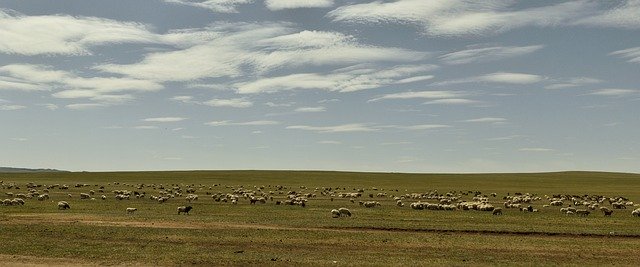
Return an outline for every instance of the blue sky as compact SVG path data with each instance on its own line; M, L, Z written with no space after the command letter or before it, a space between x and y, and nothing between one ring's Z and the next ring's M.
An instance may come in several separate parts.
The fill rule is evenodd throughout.
M0 165L77 170L299 169L401 172L519 172L577 170L640 172L640 1L513 1L399 0L393 1L293 0L21 1L0 1Z

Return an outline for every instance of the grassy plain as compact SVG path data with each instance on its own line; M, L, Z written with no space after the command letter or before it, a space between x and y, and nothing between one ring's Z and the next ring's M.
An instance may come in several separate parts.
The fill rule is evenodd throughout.
M49 200L27 199L25 206L0 206L0 262L12 264L77 265L298 265L365 266L486 265L640 265L640 255L636 252L640 244L640 218L630 216L631 210L616 210L611 218L596 212L587 217L567 216L559 212L558 207L542 208L548 201L542 196L555 194L623 196L640 203L640 174L575 172L524 174L419 174L267 171L192 171L186 172L46 173L0 174L0 179L5 186L14 182L21 189L0 187L2 197L6 192L27 193L26 183L31 182L42 185L69 184L69 190L51 189ZM407 206L397 207L392 197L412 193L424 193L433 190L443 193L450 191L479 191L484 194L497 193L498 197L489 199L494 205L501 205L503 196L517 192L535 194L544 198L532 204L541 211L530 214L507 208L502 216L493 216L490 212L413 210ZM231 187L253 189L264 185L264 192L275 191L275 185L281 185L292 191L313 193L315 188L331 187L340 192L353 192L357 189L365 189L363 196L352 203L347 199L319 195L310 199L306 207L268 204L252 205L244 198L236 205L213 201L207 193L232 193ZM157 194L158 190L150 186L158 184L196 187L199 200L189 204L183 197L171 199L162 205L147 198ZM116 200L111 192L116 189L146 192L147 199ZM79 200L79 194L93 190L98 191L99 186L104 186L108 200ZM354 215L349 218L331 218L329 210L347 206ZM176 206L191 204L194 208L190 215L177 215ZM359 200L374 200L381 202L381 207L365 208L358 205ZM68 210L58 210L56 204L60 200L68 201L72 208ZM387 197L369 198L368 193L387 193ZM132 215L125 212L126 207L135 207L139 210ZM284 200L286 195L275 192L274 200ZM76 182L91 186L75 188ZM134 187L139 184L145 184L141 190Z

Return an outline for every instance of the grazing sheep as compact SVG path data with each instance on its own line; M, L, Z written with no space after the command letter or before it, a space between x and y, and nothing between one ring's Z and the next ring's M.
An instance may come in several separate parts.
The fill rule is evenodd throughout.
M502 208L496 207L498 208L494 208L494 210L492 212L493 215L502 215Z
M640 208L638 209L636 209L631 212L632 216L636 217L640 217Z
M346 216L351 217L352 214L349 209L345 208L339 208L338 210L340 214L340 216Z
M337 218L341 216L341 215L340 211L336 209L332 209L331 212L333 218Z
M106 200L107 199L106 195L102 195L101 198L102 200Z
M91 197L89 194L85 193L80 193L80 199L90 199Z
M612 215L613 211L614 210L604 209L602 210L605 216L610 217Z
M58 205L58 209L64 209L62 210L70 209L70 204L65 201L60 201L56 204Z
M184 213L185 214L189 214L189 211L193 209L192 208L191 206L181 206L177 208L178 212L178 214Z
M126 208L126 212L129 214L133 214L136 210L137 212L137 208L133 208L129 207L130 208Z

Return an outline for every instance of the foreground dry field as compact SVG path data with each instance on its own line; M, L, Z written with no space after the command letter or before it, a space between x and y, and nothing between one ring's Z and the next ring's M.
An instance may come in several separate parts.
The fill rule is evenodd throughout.
M392 174L331 172L218 171L211 172L67 173L29 174L0 174L0 194L29 194L28 182L39 195L53 185L69 185L69 189L49 188L48 199L27 198L24 205L0 206L0 261L9 265L37 266L62 265L70 266L101 265L332 265L401 266L433 265L640 265L637 249L640 245L640 218L631 216L634 205L615 210L611 217L606 217L597 209L587 216L566 215L556 206L545 207L553 195L576 196L623 197L629 201L640 202L640 175L631 174L579 172L534 174L480 174L476 175ZM453 199L453 204L474 201L473 196L486 196L488 204L503 208L503 215L494 215L489 211L467 210L417 210L410 207L411 203L438 203L443 198ZM538 212L523 212L515 208L504 208L505 196L513 197L517 193L535 198L528 203ZM305 206L284 204L292 192L307 199ZM330 210L341 207L351 209L352 217L332 218ZM223 195L238 195L237 204L214 200ZM177 215L177 206L193 205L190 215ZM117 200L114 192L131 191L131 199ZM250 204L250 196L265 196L265 203ZM162 204L152 198L163 194L174 196ZM58 210L57 201L67 201L72 209ZM80 193L89 194L93 189L96 200L80 199ZM381 203L371 208L359 205L360 201L373 201ZM198 200L186 201L187 189L198 196ZM340 197L341 193L358 193L359 197ZM395 197L403 197L404 207L398 207ZM138 208L132 215L124 211L129 207ZM420 200L409 197L413 193L423 196ZM611 207L607 200L599 205ZM568 207L572 201L566 200L563 207ZM134 192L145 196L136 199Z

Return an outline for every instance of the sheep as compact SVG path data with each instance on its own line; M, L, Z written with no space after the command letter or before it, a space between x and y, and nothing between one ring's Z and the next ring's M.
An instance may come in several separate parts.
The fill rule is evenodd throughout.
M62 210L70 209L70 204L65 201L60 201L56 204L58 205L58 209L64 209Z
M185 214L189 214L189 211L193 208L190 206L181 206L177 208L178 212L178 214L184 213Z
M349 209L342 207L344 208L339 208L338 210L340 214L340 216L346 216L351 217L352 214Z
M91 198L89 194L85 193L80 193L80 199L87 199Z
M137 208L133 208L129 207L130 208L126 208L126 212L129 214L133 214L136 210L137 212Z
M631 212L632 216L636 217L640 217L640 208L638 209L636 209Z
M106 200L107 199L106 195L102 195L101 198L102 200Z
M25 203L23 199L21 198L15 198L11 201L12 203L12 205L24 205Z
M496 207L492 212L493 215L502 215L502 208L498 207Z
M340 211L336 209L332 209L331 212L333 218L337 218L341 216L341 215Z
M613 211L614 210L604 209L602 210L605 216L610 217L612 215Z

